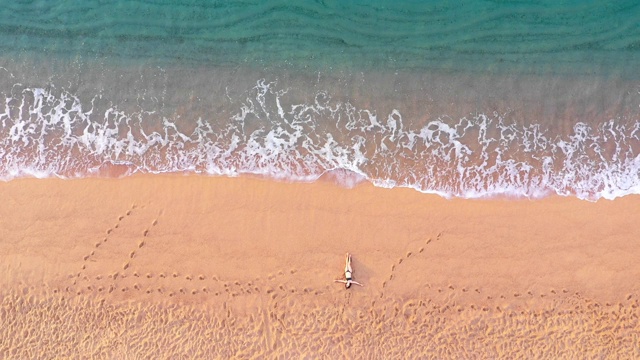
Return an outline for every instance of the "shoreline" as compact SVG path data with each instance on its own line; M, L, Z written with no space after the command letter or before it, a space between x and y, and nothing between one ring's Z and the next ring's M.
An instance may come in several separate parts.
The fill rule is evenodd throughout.
M0 185L0 262L3 266L0 323L6 324L0 338L10 339L0 346L0 357L40 357L47 354L107 357L188 356L192 357L333 356L386 358L401 354L417 357L488 357L521 356L555 358L583 354L617 357L638 357L640 285L635 281L640 275L639 213L640 195L593 202L555 196L538 200L449 200L403 188L381 189L365 182L347 190L325 180L312 183L283 183L247 177L233 178L167 175L137 175L123 179L18 179ZM341 277L345 251L353 254L354 279L366 285L347 290L332 280ZM115 348L104 347L105 343L119 343Z

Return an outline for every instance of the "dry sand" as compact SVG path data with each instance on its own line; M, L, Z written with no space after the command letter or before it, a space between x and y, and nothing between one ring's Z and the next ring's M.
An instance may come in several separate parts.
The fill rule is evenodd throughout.
M542 200L447 200L406 189L379 189L365 184L349 190L322 181L312 184L287 184L248 178L211 178L195 176L139 176L123 179L47 180L25 179L0 184L0 358L317 358L640 358L639 300L640 296L640 196L591 203L570 198L553 197ZM345 252L353 253L354 278L366 285L348 290L333 280L341 277Z

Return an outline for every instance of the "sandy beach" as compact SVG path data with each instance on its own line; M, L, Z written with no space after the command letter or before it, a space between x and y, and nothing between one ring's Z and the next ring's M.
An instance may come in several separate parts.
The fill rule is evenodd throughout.
M110 358L119 359L166 358L550 358L640 358L640 282L640 196L628 196L612 201L587 202L573 198L551 197L540 200L448 200L407 189L383 189L364 184L352 189L341 188L328 181L290 184L251 178L214 178L201 176L155 175L117 179L47 180L21 179L0 184L0 358ZM353 253L354 279L366 286L347 289L333 280L342 277L345 252Z

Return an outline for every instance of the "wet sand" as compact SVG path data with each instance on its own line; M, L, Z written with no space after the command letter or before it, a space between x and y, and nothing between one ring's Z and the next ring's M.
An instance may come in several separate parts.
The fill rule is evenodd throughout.
M311 184L288 184L249 178L212 178L196 176L136 176L124 179L45 180L25 179L0 184L0 358L86 357L105 358L497 358L640 358L640 282L640 196L591 203L570 198L552 197L541 200L448 200L407 189L379 189L366 184L348 190L323 181ZM366 285L348 290L332 280L341 278L345 252L353 253L354 279Z

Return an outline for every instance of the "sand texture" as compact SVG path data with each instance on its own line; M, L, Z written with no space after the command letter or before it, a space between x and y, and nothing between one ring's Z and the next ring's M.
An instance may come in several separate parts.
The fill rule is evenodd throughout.
M540 200L447 200L406 189L379 189L366 184L347 190L323 181L311 184L288 184L256 179L155 175L120 179L48 180L24 179L0 184L0 358L103 358L107 359L214 358L456 358L479 359L508 358L583 358L640 359L640 260L640 196L593 203L558 196ZM347 289L332 280L342 277L345 252L353 253L354 279L366 285Z

